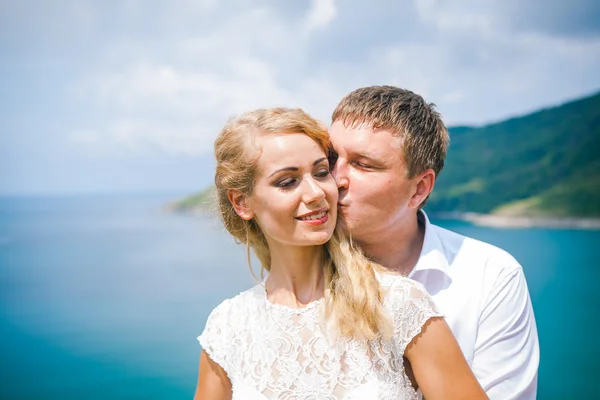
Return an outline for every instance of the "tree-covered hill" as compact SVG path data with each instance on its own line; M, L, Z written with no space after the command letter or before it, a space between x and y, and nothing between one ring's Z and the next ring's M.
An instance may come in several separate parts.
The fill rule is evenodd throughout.
M600 92L592 96L497 123L475 128L465 127L450 128L451 143L445 167L438 180L426 209L433 212L463 212L494 213L502 215L600 217Z
M449 128L451 141L445 167L438 179L434 190L426 206L427 212L465 212L514 216L547 217L600 217L600 93L555 107L541 110L530 114L479 127L462 126ZM210 187L199 193L171 205L172 210L191 211L207 208L212 202L214 188Z

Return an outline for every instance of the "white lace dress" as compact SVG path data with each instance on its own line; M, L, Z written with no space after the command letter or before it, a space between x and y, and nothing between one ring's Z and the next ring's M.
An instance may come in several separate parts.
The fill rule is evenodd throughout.
M323 331L320 316L323 300L316 300L300 310L270 303L263 287L259 285L223 302L211 312L203 332L198 338L201 345L211 358L223 368L232 383L233 400L265 400L269 399L302 400L343 400L358 399L363 400L420 399L421 395L413 389L404 371L403 356L406 347L430 318L441 314L431 298L420 284L407 278L387 275L378 275L382 286L386 289L385 306L393 320L395 333L392 341L383 342L379 341L369 342L342 339L333 340Z

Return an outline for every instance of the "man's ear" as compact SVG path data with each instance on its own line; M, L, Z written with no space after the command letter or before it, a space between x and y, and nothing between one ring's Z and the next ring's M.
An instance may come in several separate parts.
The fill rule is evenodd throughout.
M427 198L433 189L435 182L435 173L432 169L428 169L416 177L416 189L410 201L409 206L416 208L420 206Z
M230 189L227 193L229 200L233 207L235 211L242 219L246 220L250 220L255 216L248 204L248 197L242 193L238 190Z

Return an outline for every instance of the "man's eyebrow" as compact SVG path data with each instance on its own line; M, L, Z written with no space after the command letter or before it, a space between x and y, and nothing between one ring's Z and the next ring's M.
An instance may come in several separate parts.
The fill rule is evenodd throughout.
M270 175L269 174L269 178L278 173L284 171L289 171L296 172L300 169L297 167L284 167L286 168L282 168L275 171ZM313 166L315 166L324 161L328 159L325 157L323 157L313 162Z
M363 158L374 162L378 162L379 161L375 158L369 155L364 153L357 152L353 154L353 155L358 158Z

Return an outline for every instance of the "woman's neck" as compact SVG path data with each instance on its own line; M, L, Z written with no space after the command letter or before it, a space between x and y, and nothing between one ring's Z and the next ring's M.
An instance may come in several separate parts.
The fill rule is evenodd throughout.
M301 308L311 302L319 299L323 296L324 288L323 254L324 250L323 245L313 246L290 246L276 245L271 247L271 268L265 285L269 301L294 308Z

